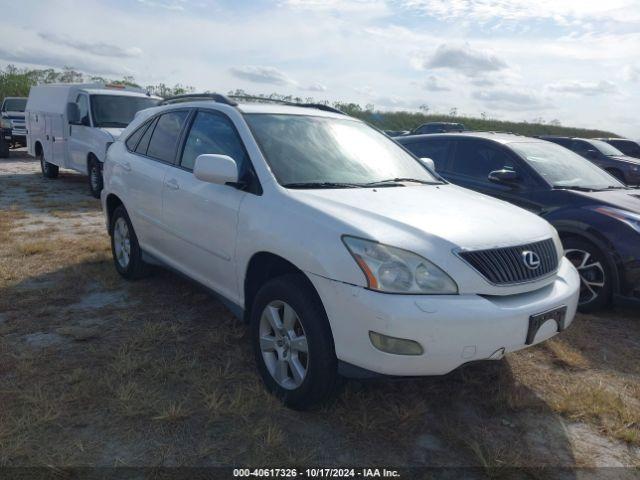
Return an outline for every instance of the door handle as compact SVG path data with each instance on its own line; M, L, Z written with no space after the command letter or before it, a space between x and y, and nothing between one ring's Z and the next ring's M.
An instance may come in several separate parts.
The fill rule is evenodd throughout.
M177 190L179 189L179 185L176 179L171 179L167 181L166 180L165 185L166 187L173 190Z
M131 166L129 162L125 162L121 164L122 168L126 171L131 171Z

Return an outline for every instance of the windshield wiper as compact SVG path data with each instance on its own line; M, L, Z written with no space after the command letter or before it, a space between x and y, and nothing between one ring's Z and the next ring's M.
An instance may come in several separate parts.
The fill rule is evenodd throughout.
M324 189L347 188L364 188L363 184L352 183L338 182L294 182L281 185L286 188L299 189Z
M395 184L400 184L404 182L418 183L425 185L439 185L444 183L442 182L438 182L422 180L413 178L403 177L396 177L398 178L386 179L382 180L373 182L366 183L365 185L370 186L384 185Z

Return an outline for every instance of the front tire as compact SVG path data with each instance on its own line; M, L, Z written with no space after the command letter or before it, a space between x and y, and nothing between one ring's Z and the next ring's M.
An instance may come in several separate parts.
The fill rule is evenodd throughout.
M95 198L100 198L101 192L103 188L102 165L97 159L92 157L88 162L89 190L91 195Z
M132 224L124 206L120 205L115 210L111 219L111 243L113 259L116 269L121 276L129 280L133 280L144 276L146 272L146 265L142 259L142 253Z
M266 387L288 407L298 410L307 410L324 402L330 398L336 389L338 379L337 362L332 335L328 320L320 299L306 277L301 274L288 274L268 281L258 292L253 303L251 314L251 334L257 366Z
M43 150L37 155L40 162L42 174L45 178L53 179L58 177L59 171L59 167L53 164L46 161Z
M8 158L10 154L10 148L9 144L2 139L0 139L0 158Z
M563 241L566 256L577 269L581 279L579 303L578 307L581 312L586 313L593 312L608 306L611 302L613 287L613 279L611 269L606 258L600 249L593 244L585 240L571 237Z

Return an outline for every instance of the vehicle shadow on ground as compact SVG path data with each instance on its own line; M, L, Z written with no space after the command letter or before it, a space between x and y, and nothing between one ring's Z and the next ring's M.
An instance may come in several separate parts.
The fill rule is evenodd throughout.
M264 390L256 372L246 326L233 318L227 309L208 292L184 278L159 269L138 282L128 283L118 277L110 261L103 254L99 259L81 261L0 289L0 381L7 387L0 392L7 428L0 464L191 466L252 464L256 466L337 465L480 467L479 476L507 471L514 466L573 466L575 461L563 422L537 394L517 381L508 361L486 362L466 366L445 377L395 380L346 381L334 401L313 412L296 412L284 408ZM562 478L571 478L571 473L564 470Z

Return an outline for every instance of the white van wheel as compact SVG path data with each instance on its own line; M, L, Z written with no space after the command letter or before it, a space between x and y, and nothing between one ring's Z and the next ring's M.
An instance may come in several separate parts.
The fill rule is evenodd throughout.
M88 160L89 187L91 195L95 198L100 198L101 192L103 188L103 181L101 163L93 157Z
M59 173L59 167L46 161L42 151L38 156L40 162L42 173L45 178L57 178Z

